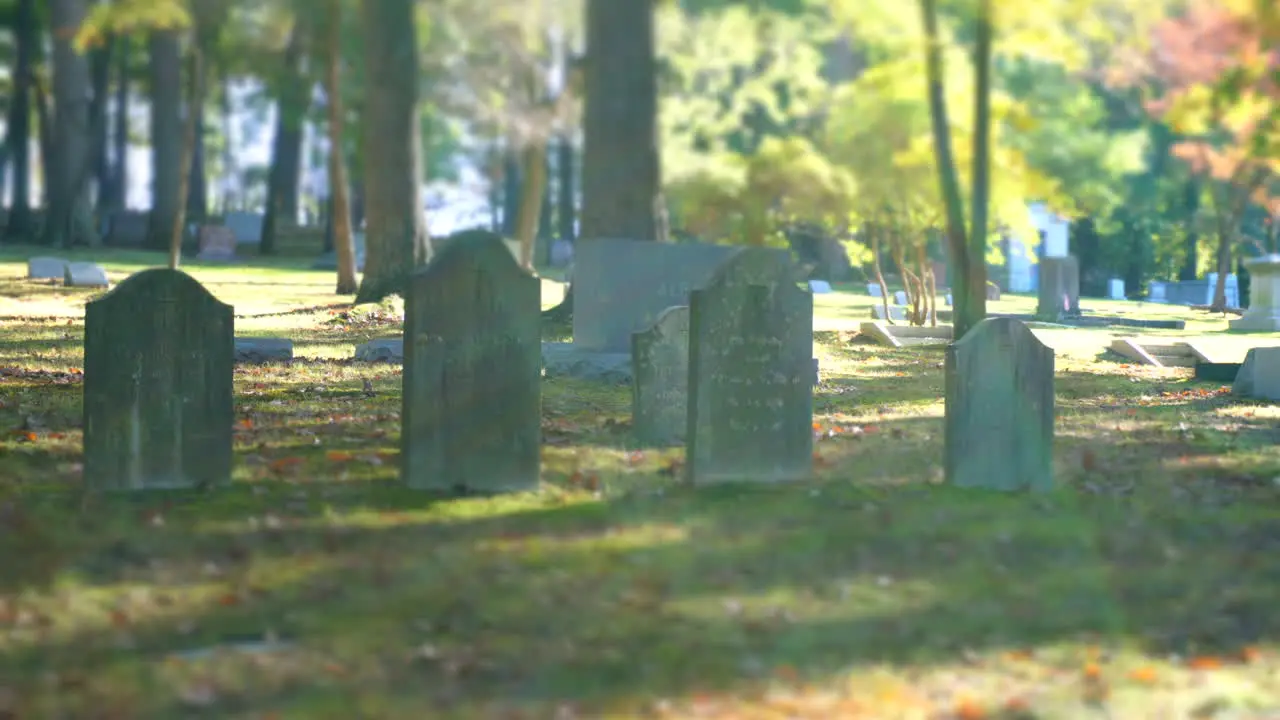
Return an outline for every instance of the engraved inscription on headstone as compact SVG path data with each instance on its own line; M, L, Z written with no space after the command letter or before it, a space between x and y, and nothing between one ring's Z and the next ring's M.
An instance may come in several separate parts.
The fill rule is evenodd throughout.
M812 463L812 296L797 287L790 269L777 263L775 256L744 248L720 268L705 287L691 293L689 341L690 342L687 426L687 478L694 483L733 481L770 481L800 479L810 475Z
M428 265L412 274L405 306L402 429L402 478L411 488L497 492L533 489L539 484L541 371L540 280L518 266L499 235L483 231L465 231L443 246Z
M232 307L219 301L191 277L177 270L149 269L131 276L110 292L87 305L85 318L84 403L84 476L88 485L101 489L125 490L211 486L229 482L232 462L234 320Z
M682 440L686 429L689 337L689 307L677 306L664 311L651 328L634 334L632 347L633 381L632 425L635 436L643 442L662 444Z
M947 482L958 486L1008 490L1044 490L1052 487L1052 456L1054 409L1054 354L1022 322L1009 318L990 318L979 323L960 340L947 347L945 366L945 470Z

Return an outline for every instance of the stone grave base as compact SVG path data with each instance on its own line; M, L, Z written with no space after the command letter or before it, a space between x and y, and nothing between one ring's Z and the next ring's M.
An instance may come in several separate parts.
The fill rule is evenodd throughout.
M1251 316L1246 314L1239 319L1229 321L1229 330L1239 332L1280 332L1280 317L1273 317L1265 315L1259 315Z
M289 361L293 359L293 341L283 338L255 338L235 337L234 342L234 358L236 363L260 363L276 361Z
M860 327L861 335L868 337L878 344L899 349L906 346L947 344L952 341L952 327L948 325L940 325L936 327L924 327L893 325L881 321L863 322Z

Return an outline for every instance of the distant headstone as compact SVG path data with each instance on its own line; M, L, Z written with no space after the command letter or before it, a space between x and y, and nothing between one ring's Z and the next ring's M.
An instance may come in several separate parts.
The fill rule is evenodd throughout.
M1055 319L1064 316L1076 316L1080 314L1079 301L1079 260L1073 256L1066 257L1047 257L1040 260L1037 315L1042 318Z
M606 239L581 239L575 248L573 338L574 346L594 351L625 353L630 351L632 333L649 328L667 307L689 304L689 291L704 285L713 272L740 249L734 246L697 243L675 243ZM765 252L780 267L786 268L798 277L788 251L768 248Z
M363 272L364 268L366 252L365 247L365 234L361 232L353 232L352 237L355 253L356 268L357 272ZM337 254L335 250L325 252L314 261L311 267L318 270L337 270Z
M107 294L86 306L84 341L84 479L93 488L125 490L211 486L229 482L232 462L234 321L232 307L222 303L191 277L177 270L149 269L132 275Z
M448 244L424 267L411 275L405 306L402 429L402 480L412 488L488 492L527 490L538 487L541 444L540 414L541 382L540 280L517 265L499 235L482 231L468 231Z
M994 282L988 281L986 285L986 299L990 301L997 301L1001 299L1001 287Z
M945 297L945 305L949 307L953 305L953 297L951 293L947 293Z
M904 291L895 291L893 297L894 303L901 306L904 306L908 304L909 300L908 294Z
M683 439L687 426L687 404L689 337L689 309L686 305L669 308L660 315L651 328L634 334L632 349L633 374L632 387L632 423L634 435L643 442L664 444Z
M64 270L64 285L71 287L109 287L110 283L104 268L97 264L86 262L75 262L67 264Z
M1167 302L1167 297L1166 293L1167 287L1167 283L1159 281L1152 281L1149 285L1148 301L1152 302L1161 303Z
M1111 278L1108 284L1109 298L1115 300L1124 300L1126 297L1124 280L1120 278Z
M28 279L64 279L68 261L62 258L46 256L41 256L28 259Z
M130 248L137 248L143 246L146 241L150 223L150 213L134 211L118 211L109 216L109 227L105 243L113 247Z
M550 253L550 264L554 267L566 267L572 262L574 253L574 247L572 243L564 240L556 240L551 244Z
M261 243L264 218L263 213L239 211L232 211L225 214L224 225L232 231L238 245L257 245Z
M832 288L828 281L822 280L814 279L808 281L810 292L814 294L826 294L832 292Z
M378 338L357 346L354 355L355 361L368 362L402 362L404 358L403 351L403 338Z
M868 295L872 297L882 297L883 294L880 285L876 283L870 283L866 284Z
M886 307L882 304L877 304L872 306L872 317L875 319L889 319L897 321L906 320L907 313L904 307L893 305Z
M286 338L260 338L236 337L234 343L234 358L237 363L255 364L276 361L289 361L293 359L293 341Z
M198 259L209 261L228 261L235 259L236 247L236 239L234 234L228 227L216 225L205 225L199 228L199 250Z
M1248 350L1244 361L1236 375L1232 388L1232 394L1243 397L1271 401L1280 401L1280 347L1258 347Z
M814 374L812 351L812 295L799 289L787 268L779 266L774 255L760 248L741 249L714 274L706 286L691 293L686 475L694 483L749 480L768 481L801 479L810 475L812 463L812 390Z
M945 474L948 483L963 487L977 487L1000 490L1049 489L1052 485L1052 454L1054 415L1054 354L1022 322L1009 318L992 318L984 320L947 348L945 362Z

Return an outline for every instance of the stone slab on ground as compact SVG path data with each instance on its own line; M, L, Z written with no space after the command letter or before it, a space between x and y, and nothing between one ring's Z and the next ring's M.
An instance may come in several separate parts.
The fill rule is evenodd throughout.
M633 381L631 352L610 352L590 350L575 346L571 343L555 343L547 342L542 344L542 354L545 376L549 378L556 377L569 377L610 383L625 384Z
M1229 383L1234 383L1242 366L1242 363L1230 363L1200 362L1195 365L1195 379L1208 382Z
M1272 401L1280 401L1280 347L1257 347L1249 350L1232 386L1232 394L1248 398Z
M47 256L41 256L28 259L28 279L64 279L68 261L62 258Z
M236 337L234 341L234 355L236 363L262 363L276 361L289 361L293 359L293 341L285 338L258 338Z
M64 285L71 287L109 287L110 283L104 268L95 263L83 262L67 263L64 272Z
M399 337L379 338L357 346L355 350L354 360L364 362L391 362L402 363L404 358L403 349L403 340Z

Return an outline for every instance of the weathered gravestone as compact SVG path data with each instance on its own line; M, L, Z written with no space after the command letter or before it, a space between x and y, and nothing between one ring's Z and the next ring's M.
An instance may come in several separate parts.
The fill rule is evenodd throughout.
M71 262L66 265L64 271L64 285L71 287L110 287L109 279L104 268L95 263L87 262Z
M232 462L234 320L232 307L221 302L187 274L170 269L149 269L130 276L113 290L86 306L84 345L84 478L91 487L122 490L208 486L229 482Z
M706 286L691 293L686 476L693 483L748 480L769 481L800 479L810 475L812 463L812 388L814 377L812 353L812 295L799 289L790 268L780 267L775 255L757 248L742 249L715 273Z
M738 247L700 243L664 243L609 239L582 239L576 248L574 293L573 342L579 348L607 352L628 353L632 334L647 329L666 308L688 304L690 290L703 286L717 269L737 252ZM798 279L788 251L777 249L761 249L776 265L787 269Z
M402 430L402 480L412 488L495 492L533 489L539 483L541 371L540 280L518 266L500 236L482 231L468 231L468 236L446 244L427 266L412 274L405 304Z
M1066 257L1043 257L1040 262L1037 315L1043 318L1054 319L1065 316L1080 316L1079 295L1079 262L1073 255Z
M1232 394L1243 397L1271 401L1280 400L1280 347L1257 347L1249 349L1233 381Z
M1009 318L989 318L972 328L962 339L947 346L945 364L945 475L948 483L963 487L977 487L1009 491L1023 489L1048 490L1052 485L1052 454L1054 411L1054 354L1022 322Z
M41 256L28 259L28 279L64 279L66 269L68 261L62 258L47 256Z
M216 225L205 225L199 228L199 250L198 259L212 261L229 261L235 259L236 249L236 238L232 230L224 226Z
M135 248L140 247L145 243L149 229L150 221L150 213L134 211L118 211L111 215L109 221L109 228L106 240L107 244L113 247Z
M689 338L689 308L685 306L670 307L660 315L651 328L634 334L632 343L633 381L632 425L635 436L643 442L663 444L683 439L687 424L687 401Z
M238 245L257 245L261 243L264 218L263 213L239 211L232 211L225 214L224 225L232 231Z

